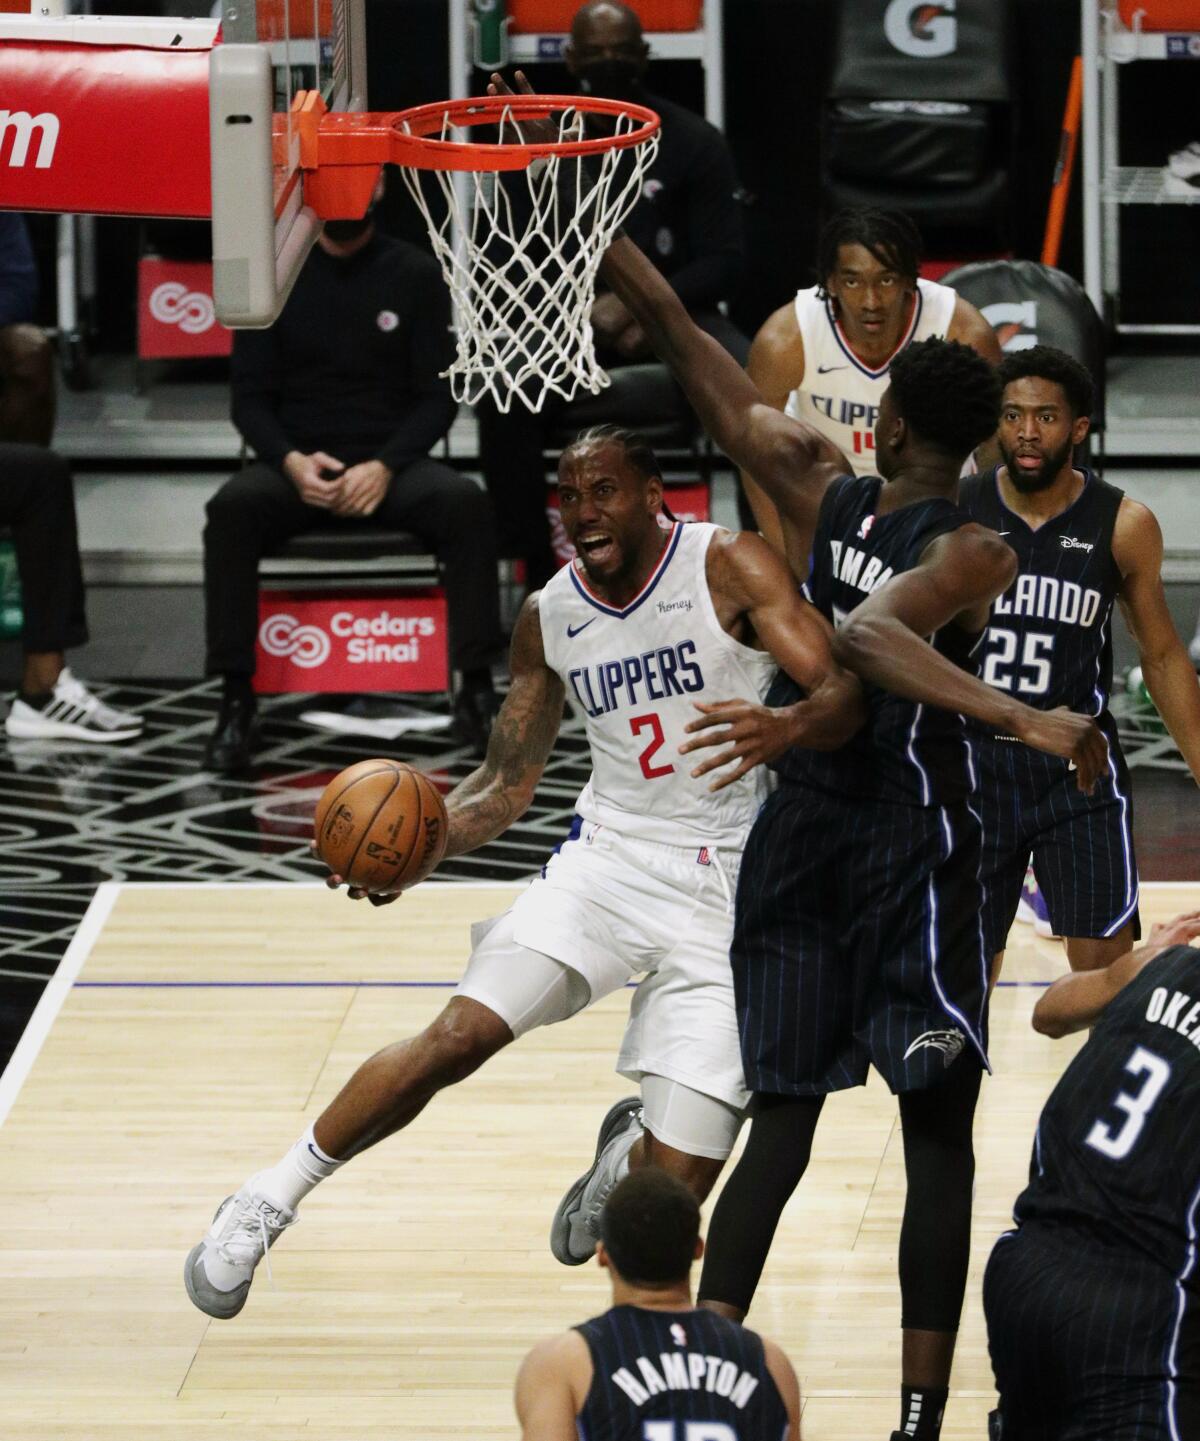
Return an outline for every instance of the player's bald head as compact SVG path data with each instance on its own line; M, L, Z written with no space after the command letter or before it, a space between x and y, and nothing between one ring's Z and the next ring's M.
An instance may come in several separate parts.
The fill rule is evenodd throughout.
M586 43L593 38L597 30L618 32L623 40L641 41L643 33L640 18L635 10L618 0L589 0L575 14L571 29L572 40L577 44Z

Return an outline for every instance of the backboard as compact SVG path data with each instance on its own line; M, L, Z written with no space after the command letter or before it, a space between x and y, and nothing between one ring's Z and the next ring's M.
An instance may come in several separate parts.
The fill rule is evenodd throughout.
M330 111L364 110L366 106L366 49L364 0L223 0L222 41L211 51L209 91L214 287L217 316L225 325L250 328L270 325L278 314L322 224L305 202L299 160L299 138L291 108L296 92L318 90Z

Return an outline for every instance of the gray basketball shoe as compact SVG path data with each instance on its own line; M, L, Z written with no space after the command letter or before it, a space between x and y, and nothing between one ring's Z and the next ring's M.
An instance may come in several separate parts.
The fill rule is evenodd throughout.
M229 1319L237 1315L245 1304L256 1266L283 1231L297 1220L297 1213L279 1208L263 1197L254 1194L249 1181L221 1204L205 1237L189 1253L185 1266L185 1284L189 1298L198 1309L217 1319Z
M636 1096L624 1098L613 1105L605 1116L599 1131L593 1164L566 1192L555 1213L551 1226L550 1247L556 1259L566 1265L576 1266L586 1263L594 1254L599 1232L599 1216L605 1202L617 1182L616 1169L632 1146L643 1134L641 1098Z

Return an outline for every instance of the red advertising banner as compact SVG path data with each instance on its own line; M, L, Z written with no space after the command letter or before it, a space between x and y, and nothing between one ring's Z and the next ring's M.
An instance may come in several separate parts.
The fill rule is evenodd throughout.
M212 291L212 264L207 262L178 262L155 258L142 258L138 265L138 357L144 359L208 357L230 355L233 334L216 320Z
M5 209L206 218L211 214L209 148L209 49L179 50L23 41L6 37L0 45L0 191Z
M393 594L362 594L332 598L327 592L260 591L254 687L261 694L297 693L436 692L449 689L447 601L439 588Z
M703 484L667 486L664 492L664 500L674 516L681 521L707 521L710 517L709 489ZM546 509L551 528L554 551L560 565L566 564L575 557L576 551L567 539L559 514L557 491L552 486L547 493Z

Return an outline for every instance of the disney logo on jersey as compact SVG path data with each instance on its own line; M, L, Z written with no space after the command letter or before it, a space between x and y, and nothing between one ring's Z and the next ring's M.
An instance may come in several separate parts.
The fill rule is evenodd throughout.
M690 598L671 601L657 601L657 610L659 614L668 614L674 612L690 612L693 608L693 603Z
M885 565L879 557L868 557L865 552L838 540L831 540L830 544L833 560L833 574L836 580L868 594L885 583L893 576L893 568Z
M595 719L622 708L643 706L647 701L662 701L670 697L697 693L705 688L703 673L695 657L697 648L693 641L687 640L671 645L568 671L568 678L577 699L589 718Z
M1090 553L1094 550L1094 543L1083 541L1068 535L1060 535L1059 539L1063 549L1068 550L1076 549L1086 551Z

